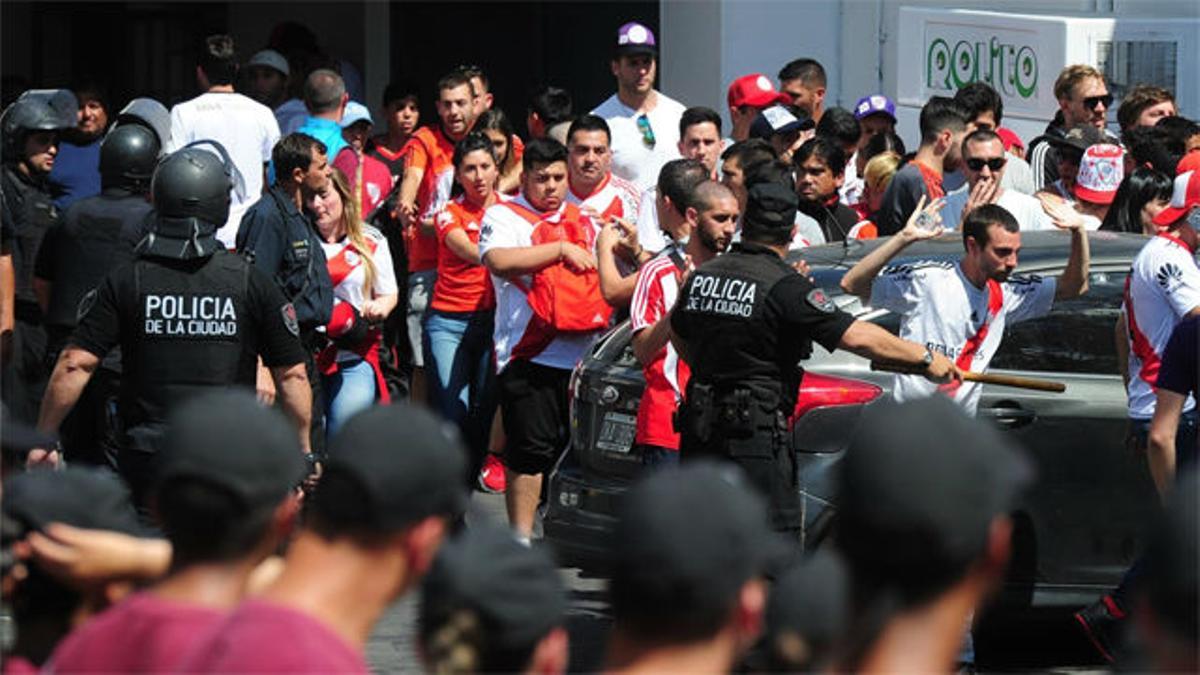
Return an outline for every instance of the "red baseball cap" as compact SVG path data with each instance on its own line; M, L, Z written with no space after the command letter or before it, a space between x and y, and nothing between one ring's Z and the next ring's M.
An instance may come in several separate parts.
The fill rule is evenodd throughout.
M1192 151L1184 156L1177 166L1177 174L1174 181L1174 187L1170 204L1153 219L1154 225L1169 226L1185 216L1194 207L1200 206L1200 151Z
M995 130L997 134L1001 139L1006 151L1011 151L1014 146L1022 148L1025 148L1024 143L1014 131L1006 127L1000 127Z
M727 97L730 108L735 108L743 106L750 106L758 108L764 108L776 103L790 103L791 99L786 95L777 91L771 81L764 75L760 73L754 73L735 79L729 87Z

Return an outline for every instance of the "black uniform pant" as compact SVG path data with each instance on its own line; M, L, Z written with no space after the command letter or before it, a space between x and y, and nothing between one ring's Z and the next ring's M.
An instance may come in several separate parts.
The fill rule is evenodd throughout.
M10 415L29 424L36 423L41 403L50 374L46 368L47 334L40 322L23 319L19 304L13 334L13 356L11 364L6 365L3 375L2 397Z
M748 481L768 500L769 514L772 528L789 535L798 534L802 526L801 499L799 493L796 456L789 441L785 422L781 416L778 422L758 425L751 433L730 435L719 425L713 425L706 438L701 438L694 430L681 429L680 462L687 462L705 459L731 461L743 470Z

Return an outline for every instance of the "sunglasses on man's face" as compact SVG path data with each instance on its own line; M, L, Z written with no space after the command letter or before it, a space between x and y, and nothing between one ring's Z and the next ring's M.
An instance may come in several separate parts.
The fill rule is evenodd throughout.
M1005 166L1007 159L1002 157L988 159L978 158L972 158L966 159L966 163L969 169L977 172L982 170L986 166L993 172L998 171Z
M656 144L656 138L647 115L643 113L637 117L636 121L638 129L642 135L643 142L648 147L653 148Z
M1113 94L1106 94L1102 95L1087 97L1083 99L1086 110L1095 110L1101 102L1107 110L1112 104L1114 100Z

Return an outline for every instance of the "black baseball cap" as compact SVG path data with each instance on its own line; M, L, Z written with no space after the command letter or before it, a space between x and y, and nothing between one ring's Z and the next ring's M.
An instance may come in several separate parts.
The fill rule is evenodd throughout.
M280 411L260 405L252 393L242 390L225 390L197 395L182 404L169 416L162 451L158 455L157 490L170 489L171 480L182 478L200 479L228 490L240 500L243 507L249 510L278 503L304 478L306 468L296 428Z
M138 536L145 534L145 530L138 522L127 487L114 473L105 469L70 466L62 470L38 469L13 475L5 480L3 486L2 507L4 515L27 530L43 530L49 523L60 523L80 528L112 531Z
M850 595L849 577L840 555L826 546L799 563L790 567L777 578L772 586L765 613L765 632L769 647L781 655L803 648L804 654L790 654L793 658L804 656L811 659L826 651L840 637L848 624Z
M617 543L611 585L613 611L617 621L633 619L640 625L662 625L664 631L681 620L695 616L724 615L733 605L744 583L775 568L792 553L770 528L764 499L747 485L740 470L732 464L720 465L708 462L697 462L654 473L633 487L621 503L614 539Z
M794 226L798 204L798 198L795 192L775 182L766 182L753 185L747 192L747 203L742 217L743 227L747 225L767 230L790 229Z
M897 590L906 606L924 601L961 577L968 565L984 553L992 521L1012 508L1022 488L1031 482L1034 470L1020 450L993 428L968 416L961 408L944 396L936 395L928 399L875 405L865 411L843 459L839 481L837 540L858 588Z
M1200 471L1194 467L1179 476L1161 519L1152 530L1146 553L1146 572L1141 578L1141 588L1153 613L1174 634L1191 640L1194 646L1200 633L1200 593L1198 581L1200 565Z
M567 602L565 589L554 563L544 549L530 547L517 542L510 529L487 523L471 526L441 548L430 571L423 582L420 615L422 635L430 635L459 612L472 612L479 621L489 648L504 652L530 649L552 629L564 625Z
M815 123L803 110L795 106L783 104L777 104L761 110L752 123L748 133L751 138L758 138L769 141L772 136L801 131L815 127Z
M425 409L404 404L374 406L353 417L331 441L322 479L311 497L315 509L336 513L343 522L349 521L366 531L389 532L401 530L426 517L438 515L452 517L463 513L467 504L466 481L466 453L455 428ZM347 494L346 486L353 486L353 493ZM337 490L328 489L330 485L339 485ZM352 497L354 504L345 502Z
M1088 124L1082 124L1069 128L1062 137L1052 136L1047 136L1047 140L1053 145L1062 148L1067 148L1082 152L1093 145L1108 143L1111 142L1100 129Z

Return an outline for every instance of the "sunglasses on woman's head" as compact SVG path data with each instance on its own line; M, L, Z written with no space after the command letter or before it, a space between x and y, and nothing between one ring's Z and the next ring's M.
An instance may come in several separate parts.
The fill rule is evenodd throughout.
M644 113L637 117L636 121L638 129L641 133L644 144L653 149L656 144L656 138L647 115Z

